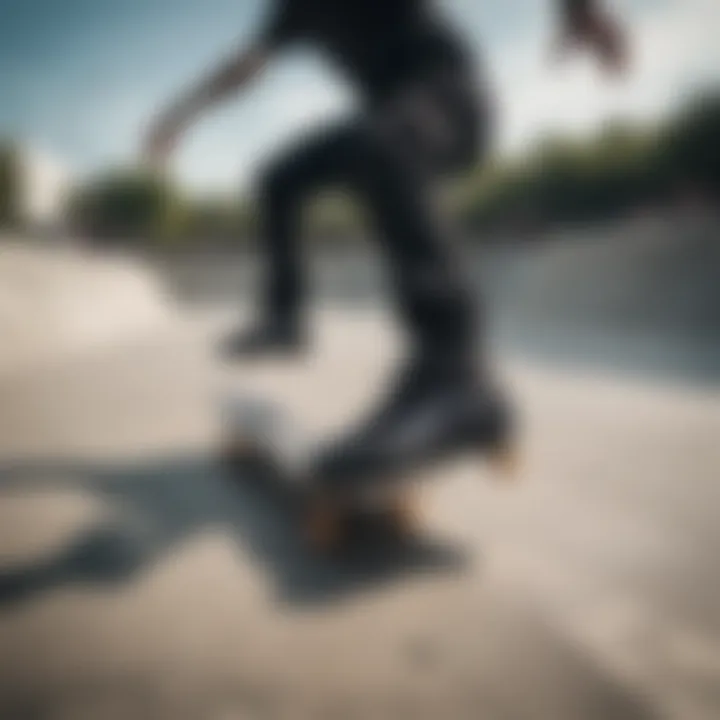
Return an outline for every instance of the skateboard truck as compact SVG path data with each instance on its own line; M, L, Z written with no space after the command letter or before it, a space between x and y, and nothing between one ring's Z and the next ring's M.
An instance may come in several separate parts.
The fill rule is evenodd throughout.
M502 444L490 452L489 459L492 467L505 480L513 481L517 479L520 467L520 460L516 448L508 444Z
M347 485L345 490L322 487L313 475L316 447L313 441L284 409L265 400L244 398L233 402L225 418L226 438L222 448L223 458L231 464L258 461L269 470L273 481L294 497L293 509L302 539L315 551L325 554L341 548L355 526L381 526L394 536L407 537L418 527L417 482L415 472L408 468L388 478L386 483L375 477L371 483L360 482ZM505 439L494 446L485 446L483 452L492 466L504 479L516 479L519 465L515 447Z
M360 525L364 521L377 527L382 527L397 537L409 537L418 527L418 514L416 510L415 493L412 488L405 486L393 488L392 492L384 492L382 502L377 501L371 505L346 500L342 500L319 494L310 498L301 515L301 528L304 539L315 551L326 554L343 547L354 526Z

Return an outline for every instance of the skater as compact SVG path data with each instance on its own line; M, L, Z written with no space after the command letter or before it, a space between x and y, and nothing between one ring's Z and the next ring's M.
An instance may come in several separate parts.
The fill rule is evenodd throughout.
M427 459L429 455L471 444L479 448L503 445L509 430L504 400L494 389L480 343L482 323L450 233L432 198L434 181L477 164L487 151L492 128L490 102L476 56L432 5L432 0L277 0L268 6L269 17L253 45L239 52L157 118L146 141L146 156L154 163L163 163L181 135L205 110L244 86L282 49L296 43L308 43L340 67L357 92L362 105L356 116L331 128L324 127L266 167L259 184L262 240L269 259L259 314L252 326L234 331L221 348L228 358L301 351L306 342L305 289L298 235L302 210L314 192L336 184L345 188L369 208L380 246L392 271L399 311L410 340L410 355L382 406L355 430L328 449L323 466L328 476L346 476L348 467L362 471ZM615 23L603 12L599 0L560 0L561 48L575 46L593 51L610 70L620 68L623 58L621 36Z

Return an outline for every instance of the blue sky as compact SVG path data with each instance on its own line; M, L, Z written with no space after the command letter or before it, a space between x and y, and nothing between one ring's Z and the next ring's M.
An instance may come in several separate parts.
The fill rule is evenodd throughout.
M266 0L0 0L0 135L19 137L58 158L78 173L109 165L133 161L143 126L163 101L254 31L269 6ZM554 68L546 59L554 21L553 0L447 0L443 3L482 47L494 85L503 122L498 146L505 151L519 149L546 131L587 133L610 117L655 118L696 85L720 81L720 46L715 38L720 25L719 0L616 0L617 12L626 17L633 34L635 60L632 73L620 83L609 83L586 58ZM283 58L247 96L227 104L208 117L188 137L177 158L176 169L183 181L199 189L231 188L248 181L260 158L310 123L346 111L353 101L337 78L311 55L296 53Z

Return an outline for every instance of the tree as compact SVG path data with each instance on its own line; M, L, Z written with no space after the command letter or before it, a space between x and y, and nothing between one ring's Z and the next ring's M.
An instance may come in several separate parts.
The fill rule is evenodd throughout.
M186 209L177 191L169 181L161 176L132 170L128 171L116 171L95 179L80 188L70 202L71 223L82 232L100 240L116 240L121 239L132 242L172 237L180 232L185 216Z
M233 245L243 242L251 232L252 220L250 210L245 202L238 198L210 197L195 199L189 202L182 226L181 235L190 241L226 245Z
M696 99L673 119L661 134L658 145L656 164L656 172L663 180L664 186L672 191L682 191L690 189L715 199L720 198L720 117L720 92L706 94Z
M21 212L20 204L21 184L21 173L17 149L11 143L0 143L0 228L13 226L18 222Z
M473 230L535 230L545 225L560 222L587 222L616 217L637 208L664 203L677 194L714 201L720 194L720 95L711 94L697 100L660 128L636 127L618 122L607 125L594 139L572 142L560 137L548 137L520 161L498 163L473 177L470 190L466 193L465 216Z

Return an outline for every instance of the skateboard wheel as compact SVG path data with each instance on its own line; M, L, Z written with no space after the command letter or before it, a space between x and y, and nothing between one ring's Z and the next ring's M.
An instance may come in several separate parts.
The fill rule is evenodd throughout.
M519 474L520 462L519 455L515 447L507 444L504 444L495 448L490 455L490 461L492 466L501 477L506 480L516 480Z
M237 462L241 462L250 458L255 454L256 449L253 443L246 438L240 437L234 437L225 440L221 449L221 455L224 460L231 463Z
M401 535L408 535L413 533L417 528L419 524L419 511L417 494L407 490L399 494L392 502L386 514L392 530Z
M302 532L305 540L313 550L323 553L328 553L340 547L344 539L347 519L346 514L338 504L326 499L317 499L309 504L305 510L302 520Z

